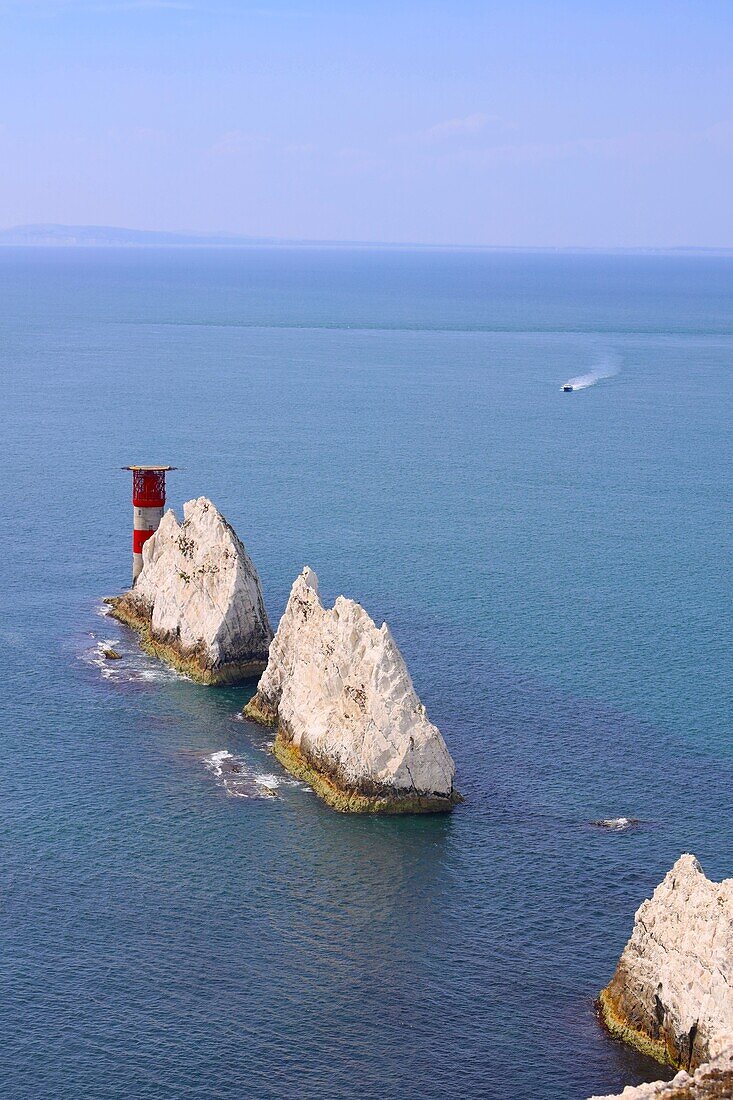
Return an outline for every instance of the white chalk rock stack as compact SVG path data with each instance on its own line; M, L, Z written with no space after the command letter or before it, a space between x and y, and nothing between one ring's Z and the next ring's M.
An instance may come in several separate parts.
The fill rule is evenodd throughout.
M112 615L140 630L145 648L204 683L230 683L258 674L265 667L272 631L265 609L259 577L246 549L228 522L208 499L201 497L184 504L184 519L180 525L172 509L165 513L158 528L143 546L143 568L131 591L110 602Z
M439 730L430 722L415 690L401 654L386 624L378 628L361 605L339 596L332 609L324 609L319 596L316 574L307 567L294 583L288 603L271 646L267 668L260 681L257 694L245 710L246 716L277 727L274 753L291 772L307 780L321 797L337 809L355 812L419 812L450 809L461 798L454 789L455 766Z
M639 1049L688 1073L733 1048L733 878L717 883L708 880L694 856L682 855L649 899L637 911L632 935L621 957L613 979L600 996L600 1009L609 1029Z

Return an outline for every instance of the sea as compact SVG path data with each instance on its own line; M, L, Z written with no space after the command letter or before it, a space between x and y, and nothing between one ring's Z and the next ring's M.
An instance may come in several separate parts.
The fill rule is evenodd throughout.
M594 1006L631 932L635 911L683 851L694 853L711 879L733 875L733 606L731 600L733 469L733 257L723 255L558 253L296 247L211 249L0 249L0 409L2 528L0 633L0 1095L7 1100L277 1100L489 1098L499 1100L576 1100L673 1073L637 1055L604 1032ZM450 815L375 818L339 815L286 775L268 751L268 731L240 719L255 684L218 690L195 685L142 654L133 635L105 615L102 601L131 582L131 463L169 463L168 502L179 513L185 499L208 495L235 526L257 566L274 626L304 564L317 571L324 601L345 593L390 626L429 714L448 742L465 802Z

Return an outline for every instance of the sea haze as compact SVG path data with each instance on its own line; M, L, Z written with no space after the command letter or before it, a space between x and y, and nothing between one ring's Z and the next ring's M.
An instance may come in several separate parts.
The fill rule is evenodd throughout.
M3 541L0 863L0 1094L14 1098L440 1098L450 1095L516 1100L575 1100L659 1075L659 1069L604 1035L592 1008L630 932L635 910L682 851L693 851L713 879L733 874L731 707L731 409L733 405L733 259L719 256L625 256L297 249L215 250L23 249L0 249L0 333ZM126 463L161 461L181 468L169 476L169 503L208 494L235 525L258 566L273 624L302 565L316 569L327 600L345 592L391 626L423 701L452 749L466 802L449 818L366 819L336 815L281 772L260 729L235 717L253 689L202 689L139 654L133 637L100 613L100 600L129 583L132 516ZM640 824L610 831L589 823L622 816ZM562 384L592 375L595 383L568 395ZM106 642L123 653L113 665L100 654Z

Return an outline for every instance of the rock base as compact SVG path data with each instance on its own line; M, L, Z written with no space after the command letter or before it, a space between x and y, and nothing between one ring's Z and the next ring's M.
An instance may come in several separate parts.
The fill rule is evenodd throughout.
M279 727L272 749L273 754L291 775L306 782L325 803L340 812L366 814L404 814L448 812L457 804L464 800L456 790L448 797L407 792L391 791L384 789L377 793L369 794L344 787L304 755L284 730ZM256 695L243 709L244 716L263 725L272 727L278 724L277 713Z
M277 711L264 702L257 693L243 709L243 716L262 725L274 727L278 724Z
M367 814L404 814L448 812L463 798L455 792L449 797L422 795L412 792L386 792L374 795L368 795L341 787L328 775L315 767L292 742L287 740L279 731L272 749L273 753L280 762L292 775L307 782L328 805L340 812Z
M231 685L258 677L264 671L267 662L263 660L223 665L213 668L207 665L204 656L195 650L185 651L174 641L155 638L151 632L150 618L142 612L128 596L118 596L103 600L109 609L107 614L136 631L140 637L140 646L147 653L163 661L196 682L211 686Z
M634 1025L633 1021L629 1020L614 998L609 984L600 994L597 1003L598 1012L601 1020L611 1035L634 1047L641 1053L648 1056L662 1064L688 1069L686 1064L683 1068L675 1056L674 1051L668 1049L667 1044L660 1039L654 1039L643 1029Z

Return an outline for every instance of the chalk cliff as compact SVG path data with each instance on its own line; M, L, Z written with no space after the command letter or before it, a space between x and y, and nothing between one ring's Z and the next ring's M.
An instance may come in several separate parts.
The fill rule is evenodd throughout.
M733 1053L728 1053L700 1067L691 1075L682 1070L669 1082L659 1081L635 1086L628 1086L619 1094L590 1097L590 1100L729 1100L733 1095Z
M653 1057L689 1072L733 1049L733 878L715 884L707 879L695 857L683 854L654 892L637 911L633 930L610 984L602 991L599 1002L602 1016L610 1031Z
M210 684L231 683L257 674L265 668L272 631L265 608L258 574L243 545L227 521L210 501L202 497L184 504L184 519L180 525L171 509L164 514L159 527L143 546L143 568L133 587L121 596L108 601L111 615L140 631L142 647L200 682Z
M429 721L424 707L417 696L401 654L386 624L378 628L363 608L355 602L339 596L332 609L324 609L319 596L316 574L307 567L294 583L288 603L271 646L267 668L260 681L258 691L244 712L247 717L278 728L273 752L290 772L306 780L325 801L339 810L357 812L420 812L450 809L461 798L453 788L455 766L439 730Z

